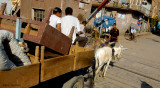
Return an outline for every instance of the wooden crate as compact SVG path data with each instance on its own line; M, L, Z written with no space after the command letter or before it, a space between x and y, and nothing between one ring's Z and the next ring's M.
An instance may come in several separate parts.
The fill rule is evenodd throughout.
M26 66L17 67L11 70L7 71L0 71L0 88L24 88L34 86L38 84L39 82L39 69L40 69L39 67L40 63L35 63L37 64L34 64Z

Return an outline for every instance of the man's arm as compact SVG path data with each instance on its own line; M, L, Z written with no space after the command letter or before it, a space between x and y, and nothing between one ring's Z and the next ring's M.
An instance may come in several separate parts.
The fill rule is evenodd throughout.
M115 42L118 42L119 38L119 36L117 36L117 41Z
M109 41L111 40L111 36L113 32L112 29L110 30Z
M111 39L111 35L109 35L109 42Z
M61 32L61 23L58 23L57 26L57 30Z

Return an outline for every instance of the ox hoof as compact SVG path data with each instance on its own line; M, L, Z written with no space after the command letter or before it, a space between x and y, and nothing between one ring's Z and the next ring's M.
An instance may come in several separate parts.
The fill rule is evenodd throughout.
M103 79L107 78L105 77L107 76L103 76Z

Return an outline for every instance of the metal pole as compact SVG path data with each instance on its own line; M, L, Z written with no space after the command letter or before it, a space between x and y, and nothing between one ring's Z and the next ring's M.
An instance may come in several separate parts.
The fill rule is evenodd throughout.
M15 36L18 41L20 41L21 33L21 27L22 19L21 18L17 18L16 23L16 36Z
M109 2L109 0L105 0L100 4L102 5L99 5L97 9L96 8L94 12L93 10L93 12L87 19L87 24L91 19L91 18L95 16L97 13L98 12Z
M103 18L104 12L104 8L102 8L101 19L102 17L102 21L101 24L102 22L99 35L99 38L101 38L101 36L102 32L101 34L103 27Z

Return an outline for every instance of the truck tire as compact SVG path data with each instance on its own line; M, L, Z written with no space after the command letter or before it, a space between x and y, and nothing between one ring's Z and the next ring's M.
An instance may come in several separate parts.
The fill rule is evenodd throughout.
M80 75L81 76L76 76L71 79L64 84L62 88L84 88L84 77Z

